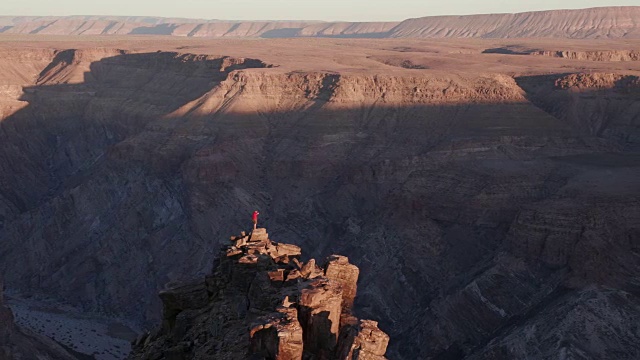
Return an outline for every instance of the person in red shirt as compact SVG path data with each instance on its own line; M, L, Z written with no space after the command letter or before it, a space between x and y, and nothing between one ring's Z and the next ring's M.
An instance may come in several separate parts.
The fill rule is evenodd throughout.
M254 231L257 227L258 217L259 213L258 211L254 211L252 216L252 220L254 225Z

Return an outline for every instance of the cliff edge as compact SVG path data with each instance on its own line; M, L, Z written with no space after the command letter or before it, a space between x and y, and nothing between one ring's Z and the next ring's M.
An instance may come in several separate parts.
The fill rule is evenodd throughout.
M141 360L165 358L178 359L298 359L359 359L383 360L390 337L380 329L375 321L357 319L352 312L360 269L343 256L331 255L320 267L313 258L305 263L300 261L301 250L298 246L271 242L265 228L259 228L250 233L231 237L232 245L225 249L215 262L212 273L201 281L169 287L159 293L163 303L163 322L159 328L136 339L129 359Z

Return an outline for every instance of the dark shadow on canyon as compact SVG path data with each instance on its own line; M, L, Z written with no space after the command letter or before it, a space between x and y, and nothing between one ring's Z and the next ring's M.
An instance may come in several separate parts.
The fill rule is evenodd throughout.
M281 29L276 29L267 31L263 33L260 37L263 38L293 38L297 37L297 34L304 28L285 28Z
M387 38L392 32L371 32L373 33L353 34L348 34L326 35L319 35L315 37L325 38L348 39L382 39Z
M175 30L179 25L171 24L160 24L150 27L138 27L133 29L129 34L132 35L166 35L164 36L172 35Z
M520 51L514 50L508 47L501 47L497 48L492 48L486 49L481 52L484 54L495 54L514 55L528 55L528 53Z
M613 139L631 150L638 151L640 142L640 111L638 107L640 96L640 77L630 75L621 75L611 80L607 79L590 79L590 74L577 74L566 73L537 76L524 76L516 79L519 86L525 90L529 101L546 112L566 122L585 135ZM596 86L592 89L586 89L581 86L581 80ZM608 85L607 81L613 82Z
M309 36L309 38L324 38L347 39L380 39L387 38L392 32L370 32L372 33L354 34L346 34L328 35L320 34L322 35ZM302 38L307 37L299 34L305 28L285 28L283 29L276 29L268 31L259 36L262 38Z

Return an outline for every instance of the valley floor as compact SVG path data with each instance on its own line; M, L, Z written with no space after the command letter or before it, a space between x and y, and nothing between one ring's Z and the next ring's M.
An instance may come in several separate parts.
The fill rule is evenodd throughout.
M130 341L136 337L136 332L126 325L116 320L100 317L92 317L66 306L58 305L50 302L30 299L23 299L13 296L8 297L7 301L15 316L17 324L34 332L48 337L76 353L87 355L86 359L107 360L118 360L126 358L131 348Z

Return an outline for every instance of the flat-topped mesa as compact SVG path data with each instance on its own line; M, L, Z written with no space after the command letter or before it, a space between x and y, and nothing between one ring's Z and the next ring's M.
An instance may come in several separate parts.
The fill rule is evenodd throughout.
M265 228L259 228L250 233L231 237L232 245L224 249L212 274L201 281L164 289L160 294L163 304L164 322L158 330L144 335L135 341L130 359L150 359L170 356L177 359L234 358L297 360L305 358L324 360L345 359L384 359L389 337L377 327L377 322L357 319L351 311L356 293L359 269L344 256L332 255L326 260L322 269L313 258L305 263L300 261L301 250L298 246L272 242Z

